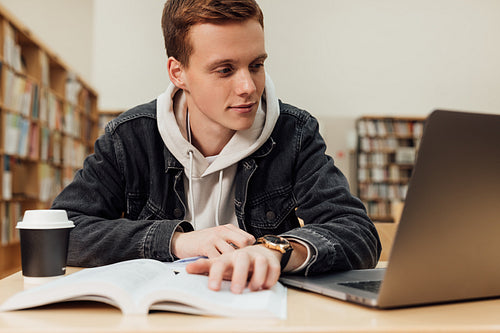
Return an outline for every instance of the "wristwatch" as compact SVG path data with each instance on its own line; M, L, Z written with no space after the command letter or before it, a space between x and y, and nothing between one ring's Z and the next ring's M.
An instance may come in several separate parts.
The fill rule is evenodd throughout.
M274 235L266 235L257 239L256 244L261 244L267 248L271 249L276 250L282 253L281 264L281 271L285 268L290 258L293 248L290 243L287 239L280 236Z

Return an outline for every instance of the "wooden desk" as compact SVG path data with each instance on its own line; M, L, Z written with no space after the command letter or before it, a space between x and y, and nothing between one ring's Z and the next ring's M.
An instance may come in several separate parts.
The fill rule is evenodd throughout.
M69 303L61 305L53 305L34 310L0 313L0 332L161 332L302 332L437 332L500 332L500 299L384 311L370 309L336 300L316 294L288 289L288 320L237 319L197 316L160 312L150 314L146 316L124 316L116 309L109 306L91 302ZM18 272L0 281L0 302L23 288L22 274ZM76 269L69 269L70 274Z

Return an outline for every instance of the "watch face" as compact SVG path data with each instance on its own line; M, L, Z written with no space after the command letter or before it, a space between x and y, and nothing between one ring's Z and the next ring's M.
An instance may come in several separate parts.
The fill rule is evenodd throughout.
M281 237L273 235L266 235L265 237L267 241L271 242L275 244L288 244L288 242L284 239Z

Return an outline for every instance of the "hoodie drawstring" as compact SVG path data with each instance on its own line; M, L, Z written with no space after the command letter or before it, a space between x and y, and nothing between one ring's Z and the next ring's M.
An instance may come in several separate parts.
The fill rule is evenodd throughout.
M196 230L195 212L194 203L194 199L192 182L193 164L193 151L190 149L188 152L190 159L190 168L188 181L189 183L189 189L191 208L192 222L194 230Z
M220 225L219 220L219 208L221 200L222 194L222 184L223 174L223 170L220 170L219 175L219 190L216 207L215 216L216 226L218 226Z
M192 180L193 171L194 163L194 154L192 149L189 149L188 152L189 158L190 160L188 184L189 184L189 192L192 220L194 230L197 230L195 216L194 198ZM216 226L220 226L219 217L219 209L222 198L222 188L223 174L223 170L219 170L219 188L216 206L215 214L215 218ZM191 133L189 117L189 112L187 112L186 123L188 140L191 145Z

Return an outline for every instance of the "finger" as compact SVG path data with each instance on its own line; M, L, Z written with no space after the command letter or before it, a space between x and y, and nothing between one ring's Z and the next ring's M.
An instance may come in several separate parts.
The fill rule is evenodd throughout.
M206 251L206 256L210 259L219 257L221 254L216 247L212 246L210 246Z
M268 289L275 285L279 278L281 273L281 267L279 263L280 262L274 262L274 261L269 263L267 270L267 277L265 282L263 285L263 289Z
M230 269L229 264L226 260L222 260L218 259L220 260L214 260L211 262L211 266L209 271L209 275L208 284L209 289L216 291L220 290L222 281L226 270Z
M266 257L259 256L255 258L253 265L253 271L252 276L249 283L249 290L256 291L264 288L267 276L268 267L268 263Z
M235 237L240 240L246 242L255 241L255 237L251 234L236 226L231 224L226 224L221 227L224 227L226 232L227 232L227 235L231 235L229 237L233 238Z
M223 254L224 253L229 253L235 251L235 247L229 243L224 240L220 239L215 245L219 253Z
M194 274L206 274L209 272L211 265L210 260L206 259L198 259L197 261L187 264L185 268L187 273Z
M245 231L234 226L235 225L227 224L229 225L224 225L225 229L225 233L224 238L227 243L232 243L238 248L242 248L251 245L255 243L255 237Z
M247 283L249 270L250 270L250 257L246 252L237 251L233 257L232 263L233 269L231 287L231 291L237 294L242 293Z

